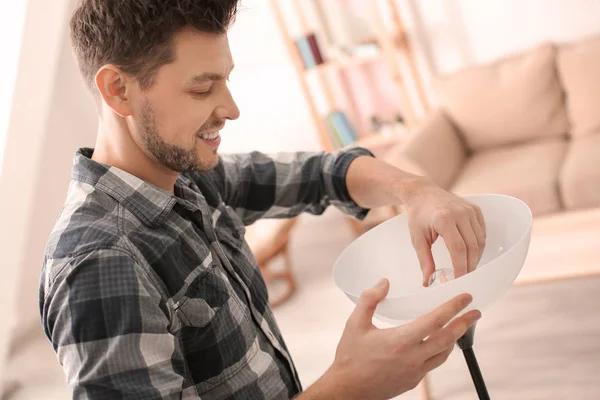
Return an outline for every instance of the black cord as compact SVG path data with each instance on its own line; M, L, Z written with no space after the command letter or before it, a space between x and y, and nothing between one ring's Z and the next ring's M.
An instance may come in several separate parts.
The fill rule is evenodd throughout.
M472 347L463 349L463 353L467 364L479 398L481 400L490 400L484 380Z

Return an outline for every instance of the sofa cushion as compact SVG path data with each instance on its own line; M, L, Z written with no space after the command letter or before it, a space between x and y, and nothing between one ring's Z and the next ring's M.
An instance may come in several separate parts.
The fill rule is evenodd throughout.
M445 189L449 188L462 168L467 157L467 152L458 132L449 119L441 110L436 110L428 116L410 137L404 148L400 149L401 154L390 154L386 156L386 161L399 168L418 175L427 176L438 185Z
M528 143L523 145L492 149L476 153L469 159L462 173L451 190L460 196L482 193L495 193L504 194L519 198L528 204L535 216L561 210L558 186L559 173L568 147L567 140L563 138L549 138Z
M490 65L471 67L450 76L443 77L435 83L441 107L445 110L464 136L467 146L472 150L479 150L521 142L543 137L556 137L565 135L569 128L564 103L564 96L558 77L555 64L556 49L553 45L545 44L525 54L511 56Z
M600 128L600 36L571 45L566 45L559 48L558 59L559 72L562 80L566 94L567 109L572 126L571 134L575 136L591 133Z
M560 191L563 203L567 209L576 209L600 206L600 129L593 133L585 136L573 138L569 147L563 167L560 174Z

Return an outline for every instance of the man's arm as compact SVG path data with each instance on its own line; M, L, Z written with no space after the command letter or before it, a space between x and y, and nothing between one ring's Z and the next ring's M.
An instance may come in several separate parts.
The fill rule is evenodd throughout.
M383 161L370 157L359 157L349 166L346 178L346 184L350 195L355 202L359 205L366 208L373 208L391 205L406 204L417 195L421 186L426 183L426 179L422 177L405 172Z
M330 205L334 205L343 211L358 218L363 218L368 211L364 208L356 205L348 193L346 182L346 174L351 163L359 156L372 155L366 150L358 148L334 153L284 153L268 155L257 152L247 154L225 155L221 157L221 162L215 171L222 185L221 190L224 201L237 211L247 226L259 218L280 217L292 217L304 212L320 214Z
M165 399L181 399L184 365L178 342L168 331L168 318L159 306L161 297L141 267L125 251L108 249L95 251L78 257L65 266L54 283L49 282L42 297L42 315L45 331L50 339L67 376L68 383L73 393L73 398L86 400L124 398Z

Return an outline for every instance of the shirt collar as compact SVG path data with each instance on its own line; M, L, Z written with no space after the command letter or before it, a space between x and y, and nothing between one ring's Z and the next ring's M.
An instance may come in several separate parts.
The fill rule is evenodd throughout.
M134 214L144 224L153 227L160 226L177 201L176 197L168 192L144 181L129 173L115 167L99 163L91 159L93 152L92 148L81 148L76 153L72 173L72 179L90 184L96 189L105 193L112 197ZM176 185L188 183L186 178L180 176Z

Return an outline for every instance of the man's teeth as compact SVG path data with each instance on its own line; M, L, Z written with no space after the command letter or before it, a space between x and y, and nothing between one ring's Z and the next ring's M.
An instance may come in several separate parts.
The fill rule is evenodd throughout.
M216 139L219 135L218 131L217 133L209 134L207 134L201 135L201 139L212 140Z

